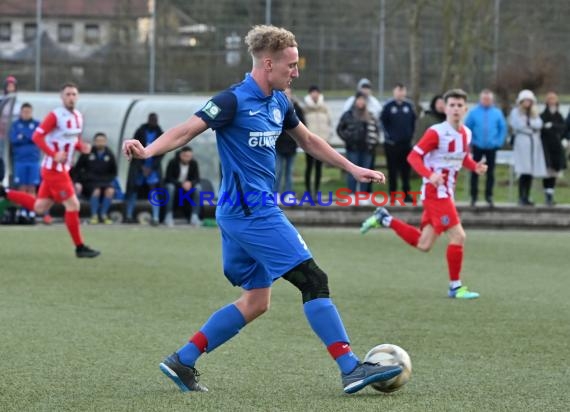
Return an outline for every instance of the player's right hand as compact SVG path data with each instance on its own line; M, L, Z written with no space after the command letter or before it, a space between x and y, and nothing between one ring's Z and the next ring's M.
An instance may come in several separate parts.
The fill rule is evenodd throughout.
M64 163L67 159L67 153L63 151L58 151L60 152L56 152L53 158L56 163Z
M122 149L123 153L129 161L133 158L138 159L146 159L147 157L145 149L139 140L135 139L129 139L123 142L123 147Z
M442 175L434 172L434 173L431 174L429 178L430 182L436 187L437 187L444 184L444 179Z

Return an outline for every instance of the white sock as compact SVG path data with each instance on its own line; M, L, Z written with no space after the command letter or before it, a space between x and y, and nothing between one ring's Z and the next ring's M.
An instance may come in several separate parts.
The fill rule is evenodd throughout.
M387 216L382 219L381 224L386 227L390 227L393 217L391 216Z
M456 289L462 286L462 284L461 280L456 280L458 281L450 281L450 289Z

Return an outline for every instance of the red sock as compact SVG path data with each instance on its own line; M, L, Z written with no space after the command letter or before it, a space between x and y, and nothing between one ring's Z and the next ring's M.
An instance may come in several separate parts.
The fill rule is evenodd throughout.
M207 338L201 331L199 331L191 337L189 341L190 342L194 344L201 353L202 353L206 350L207 346L208 343Z
M458 281L460 278L460 273L462 265L463 255L463 245L451 244L447 248L447 253L446 253L449 272L449 277L450 281Z
M79 246L83 244L83 240L80 231L80 226L79 211L65 211L65 223L75 245L75 246Z
M335 360L340 357L346 354L351 352L351 348L349 344L345 342L335 342L327 347L327 349L329 353Z
M14 203L22 206L26 209L30 211L34 211L34 206L36 199L35 197L27 193L19 191L9 190L6 195L7 199Z
M421 233L419 229L393 217L390 226L396 233L400 237L407 243L412 246L416 247L420 239Z

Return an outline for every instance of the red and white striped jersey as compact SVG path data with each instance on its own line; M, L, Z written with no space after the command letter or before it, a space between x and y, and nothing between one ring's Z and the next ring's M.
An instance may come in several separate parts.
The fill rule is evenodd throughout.
M436 187L424 175L421 191L421 199L454 198L455 187L459 170L469 156L469 146L471 139L471 130L464 126L457 132L447 121L434 125L428 129L418 143L414 146L413 150L423 158L424 165L431 173L435 172L441 174L444 179L444 184Z
M42 161L42 168L62 172L66 172L70 170L75 150L81 148L81 142L80 140L83 127L83 118L81 113L77 110L70 111L62 106L49 113L36 130L38 137L35 136L34 140L44 152L44 157ZM67 152L67 160L63 163L56 163L52 155L60 151ZM41 139L43 142L36 141Z

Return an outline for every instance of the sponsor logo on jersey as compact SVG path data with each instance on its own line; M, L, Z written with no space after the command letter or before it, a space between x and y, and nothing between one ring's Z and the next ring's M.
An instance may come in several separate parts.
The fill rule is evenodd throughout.
M268 131L264 132L250 132L248 142L249 147L262 147L275 148L275 143L281 132L279 131Z

